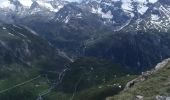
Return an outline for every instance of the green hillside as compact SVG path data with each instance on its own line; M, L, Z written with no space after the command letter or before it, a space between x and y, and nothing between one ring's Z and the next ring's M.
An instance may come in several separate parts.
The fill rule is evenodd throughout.
M144 98L141 100L170 100L168 99L170 96L170 61L168 64L163 67L165 68L163 68L158 71L147 77L145 81L141 82L139 82L133 86L133 87L123 91L119 94L115 96L111 97L110 97L106 100L136 100L136 99L138 100L140 98ZM161 99L156 99L158 98L163 98Z

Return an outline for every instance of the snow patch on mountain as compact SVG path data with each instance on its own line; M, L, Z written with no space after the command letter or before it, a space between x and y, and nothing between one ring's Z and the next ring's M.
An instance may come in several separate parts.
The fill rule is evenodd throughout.
M138 12L143 15L148 9L149 8L145 5L143 5L138 8Z
M82 18L82 13L79 13L77 14L76 15L77 18Z
M53 6L49 3L42 1L43 0L39 0L37 1L36 1L39 5L52 11L54 10Z
M67 16L64 21L66 23L68 23L70 19L70 18L71 17Z
M152 14L151 17L152 21L156 21L159 20L159 16L154 14Z
M155 3L159 0L149 0L150 3Z
M7 11L11 10L15 12L16 10L18 14L25 15L22 13L26 13L30 12L30 14L34 14L35 13L43 10L46 9L46 11L57 12L62 8L64 7L65 3L65 1L63 0L63 1L47 0L15 0L15 2L19 1L18 2L17 4L13 2L12 2L9 0L1 0L0 5L0 9L3 10ZM33 10L32 8L31 8L34 3L34 2L38 4L37 7L35 5ZM19 5L18 4L18 3L22 5L21 6ZM33 11L30 11L31 10Z
M6 1L8 0L0 2L0 8L4 8L8 10L13 10L14 11L16 7L15 6L15 5L10 3L10 1Z
M126 2L122 4L122 9L129 11L133 11L133 8L130 2L126 1Z
M67 0L65 1L72 2L81 2L83 0Z
M15 35L9 32L8 34L12 36L16 36Z
M21 18L32 15L39 14L48 19L62 22L67 24L73 17L76 18L84 18L86 14L84 14L87 10L90 16L92 14L98 15L99 20L104 21L102 22L106 25L113 25L115 30L115 31L119 31L125 28L130 27L137 30L141 30L154 29L160 30L163 29L167 31L170 27L170 6L161 4L158 0L85 0L81 3L72 3L70 7L68 0L17 0L19 1L21 5L17 5L13 2L11 2L7 0L3 0L0 4L0 10L1 12L5 12L4 15L11 16L11 11L15 11L12 14L14 13ZM80 7L81 11L77 11ZM72 12L72 7L75 7ZM64 7L66 9L60 10ZM67 4L69 5L67 9L67 5ZM18 9L19 6L19 11Z
M135 8L135 7L137 4L137 9L138 13L140 13L142 15L147 11L149 7L147 5L148 3L152 3L152 4L158 1L159 0L122 0L122 9L126 11L130 11L133 12ZM135 3L136 5L134 5Z
M129 25L132 19L131 17L131 19L127 21L124 25L118 27L113 31L119 31L123 29L124 28Z
M27 7L31 7L32 3L33 3L32 0L18 0L23 6Z
M92 13L98 14L99 15L103 18L108 19L112 19L113 17L112 13L110 12L112 11L107 11L109 12L105 13L101 10L103 9L99 7L97 9L93 8L92 9Z

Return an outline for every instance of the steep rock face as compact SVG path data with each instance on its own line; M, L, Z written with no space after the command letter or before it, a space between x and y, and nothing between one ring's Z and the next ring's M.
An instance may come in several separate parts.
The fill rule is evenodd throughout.
M95 41L89 41L87 45L85 50L85 54L89 56L95 56L103 58L111 59L117 63L118 63L124 66L130 67L130 70L134 69L134 70L142 72L143 71L149 69L153 66L158 62L170 56L169 53L169 47L168 43L169 39L169 33L165 33L149 32L127 33L121 32L123 33L118 33L113 35L105 36L105 38L99 39Z
M52 66L55 68L55 67L59 69L62 68L63 64L68 61L65 57L61 56L57 50L53 47L46 41L40 38L36 33L21 26L12 25L6 24L1 24L0 27L0 34L1 32L0 39L0 51L1 57L0 55L1 63L2 64L16 64L14 63L23 64L28 66L32 66L34 63L43 61L48 60L52 62L56 62L56 65Z

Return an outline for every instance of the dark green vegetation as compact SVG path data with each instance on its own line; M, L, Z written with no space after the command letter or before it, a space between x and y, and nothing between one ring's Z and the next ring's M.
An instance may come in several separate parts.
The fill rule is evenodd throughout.
M65 58L59 55L57 51L53 47L48 44L48 42L40 38L39 36L35 35L29 31L22 27L13 25L8 25L4 24L6 25L0 25L0 99L3 100L35 100L36 97L37 99L38 94L45 90L47 90L49 86L49 82L47 85L47 80L44 76L45 72L51 71L58 71L62 70L65 64L69 63L69 61ZM41 75L41 77L37 76ZM56 79L58 79L57 76ZM33 79L35 80L30 80Z
M21 24L25 24L33 29L46 39L56 47L62 50L68 54L70 56L92 56L97 58L106 59L112 60L114 64L119 64L125 68L128 69L133 72L140 73L144 71L149 70L159 62L164 59L170 57L170 48L169 46L170 38L169 32L160 32L157 30L146 30L134 31L133 28L129 29L129 27L125 28L120 31L116 32L113 32L109 26L105 25L102 24L95 15L92 15L88 13L85 13L85 18L77 19L73 17L70 19L69 23L65 23L57 22L53 20L49 22L44 22L40 20L33 19L30 18L31 22L26 20ZM70 6L72 7L64 8L57 14L58 16L63 15L62 13L66 12L68 13L71 8L71 12L75 12L80 13L83 11L81 9L74 7Z
M85 50L86 55L89 56L94 56L100 58L112 59L113 62L117 64L119 64L123 66L129 70L133 72L142 72L148 70L149 70L154 67L157 63L164 59L169 57L170 55L170 34L167 32L159 32L152 30L146 32L142 31L134 32L136 31L127 32L121 31L123 32L119 32L112 34L106 35L103 37L94 41L90 42L90 44L88 44Z
M46 100L56 100L54 99L58 98L61 100L68 100L73 97L73 100L103 100L107 97L116 94L121 91L126 83L130 80L134 78L134 76L126 76L126 73L118 67L110 62L108 62L104 60L99 60L95 58L80 58L75 62L71 64L70 65L70 70L66 71L66 73L60 85L56 86L56 88L49 93L42 97ZM38 98L38 95L43 92L48 90L54 81L54 77L55 77L57 81L58 74L48 73L46 73L49 79L47 81L47 78L42 75L42 77L38 78L33 81L27 83L15 88L11 89L10 90L3 93L0 93L0 98L2 98L2 100L21 100L20 97L23 100L35 100L35 98ZM1 90L7 89L16 85L36 77L39 75L39 71L33 68L29 71L29 69L25 68L21 73L17 72L17 73L13 72L11 77L9 77L1 79ZM15 69L16 69L20 68L19 66L13 66L15 65L11 66ZM57 76L50 77L52 75L56 75ZM84 69L83 70L80 68L84 67ZM51 83L47 82L50 80ZM78 66L82 66L83 67L78 67ZM22 65L21 68L24 67ZM79 70L79 72L76 71ZM93 65L93 70L92 68ZM10 73L5 73L8 74Z
M42 96L46 100L56 100L57 97L60 100L68 100L72 98L74 100L104 100L108 96L116 94L122 90L126 82L133 78L135 76L125 76L129 73L125 71L123 67L112 63L112 61L105 59L100 59L93 57L81 57L77 59L72 63L67 59L60 54L60 52L50 45L46 40L42 39L37 35L36 35L24 28L20 26L10 25L5 24L0 26L0 100L35 100L44 92L50 92ZM65 69L63 73L60 72Z
M80 47L77 51L82 57L78 57L74 62L71 62L57 50L45 40L38 36L32 33L26 29L20 26L8 25L4 25L0 27L0 85L0 99L5 100L36 100L43 92L48 93L41 96L46 100L105 100L106 97L112 96L117 94L124 89L126 83L131 80L135 77L134 73L137 73L151 68L155 64L164 58L168 57L170 55L169 51L170 37L168 33L158 33L154 31L142 32L134 33L127 33L121 32L113 34L106 31L105 34L96 34L104 32L97 30L95 35L92 34L93 40L89 40L84 43L78 44ZM140 90L144 90L154 88L150 87L146 88L141 87ZM134 95L127 94L130 98L134 96ZM134 91L138 93L143 93L142 91L138 91ZM165 91L161 89L161 93L165 93ZM154 95L159 91L155 90ZM65 49L69 50L65 44ZM80 38L79 39L84 41L84 39ZM133 68L133 71L128 69ZM142 94L147 97L147 94ZM81 55L87 56L85 58ZM81 36L84 37L85 33ZM119 97L117 96L112 99ZM61 39L56 39L59 41ZM150 82L147 84L151 84Z
M120 92L128 81L134 78L134 76L126 76L126 72L124 70L108 61L103 60L94 58L80 58L70 65L69 69L66 72L64 76L60 85L56 86L56 88L46 95L42 97L46 100L56 100L54 99L58 98L61 100L68 100L71 98L74 100L104 100L106 97L114 95ZM49 79L49 80L47 78L43 76L35 80L20 86L12 89L3 93L0 93L0 98L2 98L2 100L14 100L19 100L17 99L22 98L22 100L35 100L41 92L47 91L54 82L54 76L52 78L50 77L51 73L46 73ZM10 80L2 80L2 84L0 84L2 88L1 90L7 89L15 85L28 80L31 78L37 77L38 73L38 71L37 70L33 68L30 73L28 69L25 69L27 74L27 78L23 73L12 73L13 76L7 78ZM50 80L51 84L47 82ZM57 75L56 75L55 78L59 76ZM82 66L83 67L78 67L78 66ZM52 73L52 75L55 75L55 74ZM15 68L13 69L17 69L19 68ZM32 72L35 71L34 73Z
M53 100L57 99L62 100L71 100L69 99L74 100L104 100L107 98L105 97L111 96L117 94L123 89L125 84L130 80L131 80L137 76L126 76L124 77L114 78L114 79L105 83L94 86L80 91L76 91L73 93L69 93L57 92L57 90L52 92L45 96L45 100ZM119 86L121 85L122 87L120 88Z
M109 81L114 79L115 78L125 76L127 72L120 66L116 65L115 65L110 61L94 58L90 58L91 57L87 58L80 58L75 61L75 62L70 64L70 66L66 72L64 76L61 84L62 84L63 91L66 92L71 93L69 92L80 91L87 88L98 85L99 84L105 83ZM76 87L76 90L75 89Z
M43 16L36 13L35 16L27 16L20 19L15 19L17 23L25 25L36 31L40 35L56 47L65 52L71 57L84 56L92 56L97 58L106 59L112 60L114 64L119 64L124 67L134 72L139 73L150 69L163 59L170 57L169 37L170 37L168 28L166 29L168 25L168 18L165 12L167 11L160 10L161 6L166 6L163 8L167 9L167 1L163 1L159 0L158 4L156 3L152 5L148 4L148 9L145 14L140 14L137 9L139 5L135 0L131 5L134 11L128 13L122 9L122 5L121 1L114 2L106 0L102 0L102 3L92 0L88 0L86 4L86 0L85 0L83 6L76 3L70 3L66 5L56 13L54 14L54 18L50 19L45 15ZM92 6L95 8L100 7L105 14L110 11L113 16L111 19L103 18L97 14L89 12ZM152 22L152 15L157 15L161 24L155 26ZM81 15L79 17L76 15ZM156 9L152 9L155 7ZM134 17L132 16L134 13ZM107 4L110 3L110 5Z
M60 56L56 50L56 49L51 46L50 46L48 42L42 39L38 36L25 29L25 28L12 25L3 25L3 27L0 27L0 49L1 57L0 55L1 61L1 63L6 64L12 64L16 62L19 63L24 64L28 66L34 63L34 64L38 64L40 62L48 62L49 65L51 63L48 61L55 62L58 68L63 66L63 63L67 62L67 60L61 56Z
M125 34L121 33L111 34L109 32L104 36L102 35L96 36L95 41L88 40L84 46L86 46L83 51L85 55L90 57L81 57L77 58L74 62L70 62L68 59L61 55L59 51L52 46L45 40L25 29L25 28L12 25L3 25L0 29L0 66L0 99L5 100L35 100L44 92L49 92L42 96L45 100L105 100L106 97L115 95L122 91L126 83L131 80L136 76L134 75L128 75L133 72L135 73L149 69L149 67L139 67L142 66L150 66L150 67L162 59L169 56L169 34L165 33L162 34L155 32L152 34L153 31L147 33L145 32L140 32L137 34L133 34L129 33ZM130 67L127 65L140 66L134 68L131 71L127 70ZM133 61L140 61L137 63L133 63ZM123 38L123 40L119 38ZM119 61L123 61L120 63Z
M16 9L8 10L12 7L0 7L0 19L7 23L11 22L22 26L9 25L0 23L0 99L5 100L38 100L42 98L46 100L105 100L105 98L119 93L124 88L125 84L135 76L128 74L138 74L144 71L152 69L157 63L166 58L170 57L170 36L169 32L170 27L169 10L169 4L168 0L159 0L154 3L149 3L150 0L146 0L145 5L140 0L133 0L129 1L128 6L130 6L131 10L125 9L123 0L85 0L81 3L68 3L62 7L60 4L64 0L47 0L48 4L60 10L54 12L49 8L44 7L47 3L42 5L35 0L31 0L34 2L30 8L25 7L17 0L5 0L10 2L10 6L13 5ZM148 94L150 90L155 94L160 92L149 87L145 88L141 87L139 91L134 90L133 94L136 92L149 98L150 98ZM127 94L129 96L122 96L123 99L134 97L135 95ZM143 9L143 6L147 7L146 12L141 13L140 9ZM165 78L161 79L157 76L160 81L165 80ZM165 93L165 91L161 89L161 93ZM29 29L33 29L36 33ZM148 84L153 84L149 82Z
M62 100L105 100L106 97L114 95L120 92L124 87L127 82L135 77L136 76L131 75L127 75L127 72L120 66L114 64L110 61L95 58L91 57L87 57L83 58L83 57L78 59L73 63L71 63L66 71L61 83L53 92L48 95L44 96L48 99L46 100L55 100L56 98L60 98L58 99Z
M1 90L8 89L10 90L6 91L2 92L4 93L0 93L0 99L3 100L36 100L38 97L39 93L40 93L49 89L49 85L46 79L42 78L43 77L33 76L29 76L29 78L25 76L22 75L24 74L18 74L18 75L8 78L10 79L6 79L2 80L1 78L1 85L0 83L1 89ZM26 83L24 84L14 88L10 89L10 88L15 86L16 85L23 83L24 82L28 82ZM29 82L26 81L31 79L31 77L33 78L35 77L36 79L30 82ZM17 76L17 80L16 78Z

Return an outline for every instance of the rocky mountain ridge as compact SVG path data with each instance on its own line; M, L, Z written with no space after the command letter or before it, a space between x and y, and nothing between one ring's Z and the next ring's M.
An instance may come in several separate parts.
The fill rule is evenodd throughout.
M67 24L73 18L79 19L86 18L87 18L86 13L89 13L93 15L97 15L100 21L105 25L107 25L112 26L112 30L117 31L121 31L119 30L125 29L126 31L130 29L141 30L155 29L161 31L168 31L169 27L169 11L170 5L167 3L165 3L169 1L153 0L141 0L143 1L137 0L99 0L101 1L95 0L85 0L79 3L60 0L55 1L55 0L23 0L5 0L0 3L1 7L0 9L1 15L1 20L5 20L3 18L7 17L12 21L10 22L15 22L16 19L21 18L26 18L29 16L38 16L43 18L47 20L47 21L52 20L62 22ZM67 6L69 7L70 5L70 9L69 13L63 13L68 11ZM128 27L127 29L125 28Z

